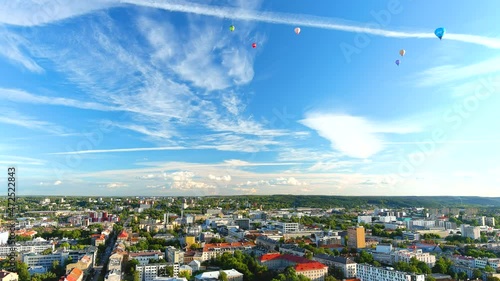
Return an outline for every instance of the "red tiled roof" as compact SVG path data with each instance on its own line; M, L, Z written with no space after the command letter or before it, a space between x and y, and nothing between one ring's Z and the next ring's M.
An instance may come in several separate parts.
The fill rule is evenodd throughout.
M282 259L295 263L295 271L299 271L320 270L329 267L319 262L310 260L306 258L288 254L282 255L278 253L271 253L269 254L265 254L261 256L260 261L263 262L278 259Z
M289 254L282 255L279 253L271 253L269 254L265 254L261 256L260 261L263 262L276 259L284 259L292 262L299 263L307 263L316 262L306 258Z
M309 262L307 263L302 263L298 264L295 266L295 270L298 272L314 270L319 270L329 267L319 262Z
M268 253L270 254L265 254L260 257L260 261L262 262L277 259L275 258L280 258L281 254L279 253Z
M123 231L118 235L118 238L127 238L128 236L128 235L125 230L121 230Z
M74 269L70 272L66 278L66 280L71 281L76 281L81 277L83 273L80 269L76 268L72 268Z
M256 245L252 242L233 242L231 243L217 243L205 244L203 250L205 252L206 252L213 248L221 248L240 247L252 247Z

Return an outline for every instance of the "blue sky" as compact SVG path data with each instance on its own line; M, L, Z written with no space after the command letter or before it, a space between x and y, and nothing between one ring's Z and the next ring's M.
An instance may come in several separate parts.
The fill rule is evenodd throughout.
M18 169L18 195L187 195L191 196L249 194L390 195L458 195L499 196L500 150L499 112L500 36L495 13L500 7L498 1L484 1L479 5L466 1L443 1L431 4L419 1L315 1L314 6L308 1L207 1L115 0L71 2L48 1L12 1L1 3L0 16L0 166L16 165ZM433 31L442 26L448 30L441 41L434 36ZM300 35L294 33L294 27L301 27ZM403 58L399 54L399 49L407 50Z

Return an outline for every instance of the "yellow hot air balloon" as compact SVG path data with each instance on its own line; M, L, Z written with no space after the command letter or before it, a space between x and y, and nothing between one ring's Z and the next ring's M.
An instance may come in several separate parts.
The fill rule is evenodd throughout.
M299 27L296 27L294 30L296 34L299 34L301 30Z
M399 51L399 54L402 56L406 55L405 54L405 50L403 49Z

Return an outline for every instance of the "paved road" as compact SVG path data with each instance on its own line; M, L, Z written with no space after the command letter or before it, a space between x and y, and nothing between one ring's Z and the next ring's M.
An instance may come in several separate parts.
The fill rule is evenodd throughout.
M113 237L105 251L101 260L100 264L94 267L95 271L92 281L98 281L98 279L102 270L106 270L107 269L103 269L103 264L108 260L115 245L116 241L116 239L114 235L113 236ZM130 222L131 219L129 217L125 223L124 222L124 227L127 227Z

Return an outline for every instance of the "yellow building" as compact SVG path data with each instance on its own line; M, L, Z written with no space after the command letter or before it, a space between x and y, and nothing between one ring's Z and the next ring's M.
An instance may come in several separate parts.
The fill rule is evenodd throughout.
M192 245L196 243L196 239L195 236L187 236L185 237L185 241L186 243L188 248Z
M348 228L348 241L347 246L350 248L354 248L358 249L362 248L366 248L365 231L364 227L360 226L355 226L357 227L352 227Z

